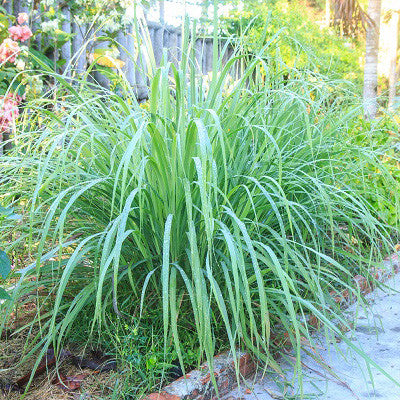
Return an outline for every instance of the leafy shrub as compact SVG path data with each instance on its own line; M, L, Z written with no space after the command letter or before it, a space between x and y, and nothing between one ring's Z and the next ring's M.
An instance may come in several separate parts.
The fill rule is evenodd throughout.
M214 71L208 87L204 87L202 77L196 77L194 51L176 68L169 64L164 65L152 76L149 104L143 109L128 90L124 98L92 86L72 85L56 75L64 99L57 104L32 103L29 125L20 128L19 145L9 157L2 159L4 173L0 179L3 197L9 201L19 196L27 213L27 222L19 229L36 258L36 263L20 271L21 280L13 295L14 300L36 285L45 285L54 296L52 307L38 315L42 322L36 345L43 352L52 343L58 350L73 327L87 313L92 331L113 330L107 317L111 313L129 321L133 328L140 325L148 310L160 310L153 323L161 322L164 333L164 351L172 344L181 363L186 342L181 339L188 330L199 349L199 354L210 361L222 340L234 353L237 346L246 347L261 359L278 369L272 355L273 339L285 329L299 359L302 335L312 341L308 325L302 323L310 313L315 314L330 334L341 334L331 320L344 321L328 294L332 289L345 287L356 296L351 279L355 273L368 274L368 267L389 249L389 227L380 221L366 194L367 187L354 181L366 171L367 163L379 162L378 155L344 140L346 127L354 118L354 109L345 115L332 96L331 89L335 82L311 82L307 72L298 71L296 78L283 79L279 74L261 74L269 68L262 55L249 61L242 75L226 94L222 89L232 81L229 72L237 57L222 68L214 51ZM14 304L10 301L4 311L10 313ZM186 36L184 48L191 49ZM42 121L40 130L34 119Z
M322 15L309 15L311 11L304 3L280 1L275 4L271 2L250 2L244 6L244 10L236 10L231 12L229 16L225 18L224 31L231 35L235 35L242 44L250 51L257 53L260 47L269 41L274 40L268 55L277 54L282 59L287 69L287 74L294 67L293 73L300 68L313 71L335 79L344 79L356 83L358 89L362 87L362 72L359 60L362 55L363 48L357 40L338 36L334 29L325 27L318 19L323 19Z
M380 217L384 222L397 227L399 223L399 211L398 195L400 188L400 165L399 152L400 150L398 137L399 125L395 118L389 115L375 121L366 121L361 118L355 119L349 127L349 140L365 149L374 151L379 157L384 167L375 163L370 163L366 166L368 173L367 179L365 181L370 187L366 196L371 205L378 211ZM361 183L362 176L358 176L356 185ZM388 181L387 174L393 178Z
M7 207L9 208L2 207L0 204L0 230L6 229L5 222L14 220L19 219L20 216L14 213L13 208ZM5 280L9 275L11 271L11 263L9 258L4 250L0 250L0 275L1 279ZM11 298L8 293L4 288L0 286L0 300L6 300Z

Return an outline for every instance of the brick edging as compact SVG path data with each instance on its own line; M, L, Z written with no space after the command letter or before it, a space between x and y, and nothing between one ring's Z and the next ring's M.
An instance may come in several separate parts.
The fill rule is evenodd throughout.
M199 369L191 371L184 376L179 378L170 384L164 387L162 391L158 393L153 393L146 396L141 400L187 400L191 399L196 400L212 400L217 398L215 389L211 380L209 368L207 363L203 363ZM214 357L213 362L213 371L217 385L219 397L225 395L237 386L237 379L235 369L235 361L230 352L224 352ZM238 350L237 357L240 375L244 378L252 376L256 369L256 364L251 357L249 353Z
M199 368L188 373L163 388L162 391L145 396L142 400L213 400L217 399L216 392L211 380L209 368L207 363L203 363ZM219 396L223 396L228 393L238 385L234 359L230 352L224 352L214 357L213 361L214 365L213 369ZM373 268L371 271L371 280L358 274L353 277L361 294L365 295L372 292L375 288L374 281L377 280L383 282L391 278L393 274L397 274L400 270L398 254L394 254L384 260L386 262L391 262L391 271L387 268ZM248 378L253 375L257 367L256 363L252 358L250 354L242 351L237 351L237 357L240 376L243 378ZM330 293L336 303L342 308L346 308L355 302L356 298L351 297L348 289L345 289L340 292L332 291ZM308 324L315 328L319 328L319 319L312 314L308 320ZM285 346L289 335L284 335L285 340L280 344Z

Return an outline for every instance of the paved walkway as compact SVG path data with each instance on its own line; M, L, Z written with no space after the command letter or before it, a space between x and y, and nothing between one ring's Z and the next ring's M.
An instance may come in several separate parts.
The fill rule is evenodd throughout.
M364 360L352 351L344 342L338 343L337 348L331 347L328 352L325 338L321 338L322 349L320 353L339 379L329 374L309 356L304 356L304 380L303 387L304 399L339 400L368 400L372 399L387 400L400 400L400 388L380 371L374 367L368 368ZM382 290L378 289L367 296L371 307L365 311L353 305L346 310L354 317L355 331L346 335L356 346L360 348L400 384L400 291L400 273L386 282L390 289ZM224 399L257 400L289 400L300 399L299 388L294 388L286 385L286 393L284 382L275 374L270 374L263 376L259 373L253 380L245 382L241 387L228 394ZM290 380L290 363L283 361L282 366ZM390 267L387 261L385 266Z

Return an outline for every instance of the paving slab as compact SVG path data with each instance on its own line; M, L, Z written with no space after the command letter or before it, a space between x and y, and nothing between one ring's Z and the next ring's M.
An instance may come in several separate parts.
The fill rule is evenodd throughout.
M400 273L385 282L386 288L377 289L366 296L369 306L366 308L356 304L349 307L346 311L354 321L354 329L345 335L356 346L361 349L378 365L391 375L395 382L391 381L387 376L378 369L370 365L344 342L336 343L330 346L324 335L318 334L316 339L320 347L318 351L326 363L331 369L331 374L307 354L303 354L303 382L302 390L293 377L293 369L290 358L281 360L281 366L285 373L285 380L275 373L267 371L257 373L253 379L244 381L239 388L233 390L224 397L225 400L278 400L310 399L331 400L400 400L400 387L395 384L400 382ZM390 262L386 262L385 267L391 268ZM287 383L293 380L292 384Z

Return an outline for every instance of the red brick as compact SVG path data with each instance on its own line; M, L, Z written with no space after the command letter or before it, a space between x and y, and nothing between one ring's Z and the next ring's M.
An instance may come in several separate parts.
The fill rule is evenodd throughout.
M349 298L349 291L350 290L346 289L342 291L341 294L344 299L348 300Z
M368 282L366 278L360 275L355 275L354 278L355 281L361 292L362 292L368 288Z
M218 383L219 388L224 389L228 388L230 384L229 378L227 377L225 378L224 379L219 381Z
M186 379L188 379L191 375L191 373L187 373L187 374L176 379L175 381L180 381Z
M181 397L180 397L176 395L172 395L166 392L161 392L159 393L153 393L148 395L144 398L141 400L181 400Z
M247 377L252 374L255 370L255 364L251 357L249 353L246 353L240 357L239 362L239 370L242 375L242 376Z
M319 329L320 327L320 321L315 315L311 315L308 321L308 324L312 327L316 329Z
M209 382L211 378L210 373L206 373L208 374L200 380L201 384L204 385Z

